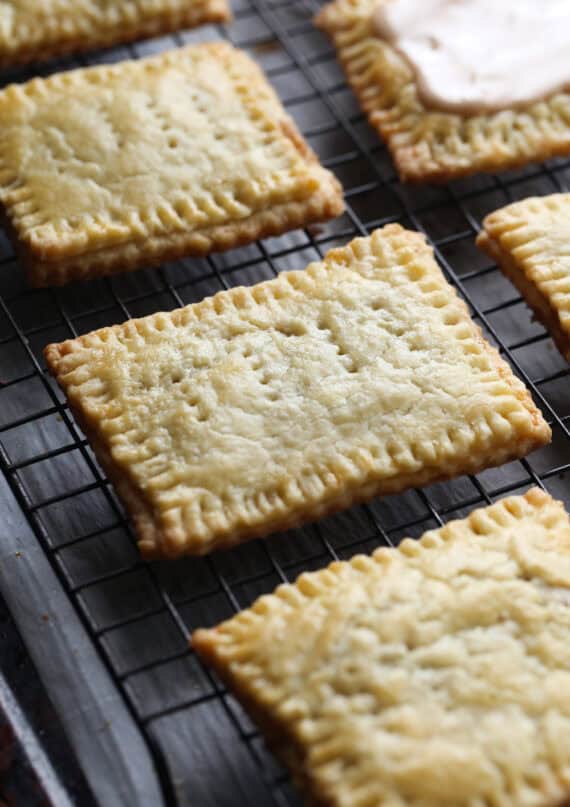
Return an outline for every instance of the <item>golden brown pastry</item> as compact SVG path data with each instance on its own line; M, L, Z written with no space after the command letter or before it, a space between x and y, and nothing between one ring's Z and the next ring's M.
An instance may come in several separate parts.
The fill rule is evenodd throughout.
M570 194L561 193L543 197L533 197L511 204L488 215L483 222L483 229L477 239L477 245L493 258L507 277L514 283L538 318L549 331L564 357L570 361Z
M321 807L483 807L558 807L570 799L570 521L561 504L536 488L521 496L508 498L414 540L404 540L397 549L379 549L370 557L358 556L315 573L301 575L294 585L283 585L216 629L195 631L192 641L196 651L224 680L263 730L269 743L307 795L307 803Z
M406 58L385 39L378 35L376 20L377 8L389 0L334 0L325 6L316 18L316 24L331 36L350 83L371 123L386 143L402 179L411 182L445 182L455 178L483 171L495 172L555 156L570 154L570 94L566 91L557 91L545 98L526 105L478 114L453 112L426 106L420 95L414 69ZM418 13L425 13L423 0L418 0Z
M551 432L524 386L487 343L437 265L422 235L392 225L328 253L323 261L249 288L235 288L185 308L128 322L46 348L47 364L66 394L69 404L132 517L144 557L172 557L184 554L198 554L300 524L357 501L500 464L549 442Z
M0 66L42 60L65 54L85 51L167 33L208 23L221 23L229 21L231 14L227 0L3 0L0 4Z
M223 43L184 47L150 59L72 71L10 87L0 92L0 203L33 285L50 285L138 268L183 256L223 250L339 215L343 209L342 191L336 179L319 164L258 67L245 53Z

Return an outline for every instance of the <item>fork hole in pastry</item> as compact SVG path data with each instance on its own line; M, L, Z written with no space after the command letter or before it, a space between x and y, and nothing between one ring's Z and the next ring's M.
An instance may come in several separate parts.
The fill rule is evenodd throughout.
M301 336L306 334L307 330L306 326L302 323L293 321L293 322L284 323L276 326L276 330L283 334L284 336L288 337Z
M422 349L423 347L421 336L417 333L411 331L406 334L397 334L400 336L405 336L405 344L409 351L417 351Z
M460 322L461 318L457 311L451 311L445 315L444 320L445 325L456 325Z
M173 384L177 384L181 382L183 377L182 372L178 370L173 372L171 378L171 380Z
M355 373L358 371L358 367L357 363L351 355L342 347L338 346L337 348L339 357L341 357L341 361L343 365L347 372L351 373Z
M414 281L418 281L424 277L425 273L425 267L416 263L412 263L407 266L407 274L409 279Z

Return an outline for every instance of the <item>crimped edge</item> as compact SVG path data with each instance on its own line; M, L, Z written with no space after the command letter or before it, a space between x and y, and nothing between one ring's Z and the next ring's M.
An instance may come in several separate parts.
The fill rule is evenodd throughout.
M371 124L386 143L402 181L414 183L428 182L443 183L480 172L499 172L553 157L570 155L570 93L557 93L543 101L532 104L522 110L506 110L494 114L463 116L428 109L420 102L412 71L402 56L372 32L371 15L374 3L369 0L334 0L322 8L313 21L332 39L349 82ZM470 145L466 152L460 153L459 147L463 143ZM515 146L507 141L509 135Z
M277 278L249 288L237 287L171 313L161 313L97 331L62 343L48 345L45 352L48 368L67 395L72 409L77 413L82 399L78 390L60 366L65 355L106 342L117 333L165 329L187 325L192 319L216 316L231 306L240 307L282 297L298 289L309 294L313 284L323 279L330 263L358 270L360 259L385 247L391 249L390 260L402 268L409 267L410 279L415 277L427 302L442 311L442 320L451 329L450 340L457 339L464 348L467 361L478 361L486 355L494 366L492 378L506 383L510 393L508 401L482 421L472 424L473 437L479 436L483 444L478 452L453 456L456 439L451 432L439 436L443 455L436 458L414 446L391 445L380 448L371 442L370 446L355 446L351 456L337 457L343 465L343 479L339 480L336 468L313 469L304 481L292 479L286 490L258 491L254 499L241 502L240 511L229 514L227 505L223 510L223 524L216 523L215 529L203 521L192 539L181 512L172 513L168 527L159 523L160 514L152 511L128 478L128 469L117 469L103 447L100 418L79 414L79 421L88 435L101 462L116 485L137 528L140 552L146 557L174 557L184 554L202 554L310 521L380 494L387 494L491 467L524 455L550 441L551 432L524 385L515 378L496 350L485 341L480 330L471 320L467 308L444 278L423 236L393 224L376 231L368 238L356 238L345 247L331 250L322 262L312 264L304 271L283 273ZM504 421L509 423L509 437L499 436ZM418 257L425 259L419 279L416 275ZM389 459L390 473L379 465ZM450 312L449 322L444 317L444 308Z
M530 197L520 202L516 202L499 209L488 215L483 222L483 228L476 240L477 246L489 256L518 290L538 321L546 328L563 357L570 362L570 335L562 325L558 308L552 302L550 296L544 294L534 282L527 275L524 258L520 260L506 247L501 244L501 235L515 227L521 228L532 223L532 211L527 212L525 218L524 209L533 204L539 206L564 200L568 201L569 222L570 224L570 194L553 194L546 197ZM521 211L521 217L516 217L517 211ZM525 243L531 243L531 238Z
M227 0L209 0L198 5L187 2L187 8L174 9L166 7L151 19L139 21L130 19L124 9L122 17L112 26L103 26L85 32L78 23L64 30L59 26L60 36L56 31L50 39L44 27L36 22L38 28L36 37L12 36L9 46L0 44L0 67L21 65L48 60L53 57L58 57L121 44L167 34L186 28L192 28L207 24L217 24L230 22L232 18L231 10ZM57 13L52 21L57 24Z
M287 202L258 212L243 220L184 233L152 237L142 241L133 241L88 253L60 262L37 261L15 240L15 247L26 272L28 284L32 287L61 286L73 281L83 281L98 277L133 271L184 257L202 256L215 252L227 251L263 238L280 235L293 229L323 222L341 215L345 209L342 188L332 174L323 169L319 173L321 181L320 188L307 200L299 202Z
M308 744L301 735L301 725L307 714L297 701L293 705L278 692L278 688L265 680L262 669L248 650L247 639L265 621L265 615L281 611L294 621L296 611L301 610L310 599L318 597L321 592L335 587L341 577L351 574L364 577L389 565L397 555L414 556L436 549L444 544L496 533L526 517L539 514L543 511L549 527L569 518L562 503L535 486L522 495L507 497L489 506L475 509L466 518L450 521L443 527L425 532L419 539L404 538L397 548L382 547L369 556L359 554L346 561L335 561L322 570L302 573L293 584L282 584L271 594L261 596L248 608L212 628L194 630L189 643L203 663L212 668L225 685L231 690L262 731L269 747L291 773L295 782L308 798L308 804L314 807L334 807L337 803L334 793L324 792L306 764ZM315 743L326 743L327 737L321 737Z
M268 208L255 210L250 216L204 227L196 226L182 220L181 229L143 236L127 235L123 241L106 246L78 248L73 242L67 246L54 234L39 236L35 229L22 230L10 211L24 202L30 202L29 191L0 153L0 190L4 187L11 198L2 205L2 218L8 222L7 230L25 267L31 286L61 285L75 278L83 279L134 269L187 255L203 255L215 250L227 250L263 237L280 234L297 227L334 218L344 211L343 189L331 172L321 166L317 156L304 139L293 120L286 113L277 95L258 66L242 51L222 41L189 46L145 59L80 69L54 75L46 79L35 79L24 85L11 85L0 93L0 102L9 103L12 97L41 97L53 87L58 89L80 82L101 82L144 70L154 71L184 62L186 55L201 52L226 64L228 77L241 97L244 108L270 132L272 139L288 142L300 160L292 172L293 176L302 175L303 197L274 203ZM104 223L94 221L79 230L88 238L91 227L97 232ZM156 218L154 207L149 212L141 207L138 213L141 220ZM174 219L180 218L166 198L165 205L169 205Z

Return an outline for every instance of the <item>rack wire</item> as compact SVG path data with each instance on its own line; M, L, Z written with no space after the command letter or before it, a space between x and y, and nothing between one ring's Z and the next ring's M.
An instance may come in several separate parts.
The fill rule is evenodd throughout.
M301 572L382 545L396 545L405 534L414 536L507 494L536 484L569 503L567 481L570 463L568 367L508 281L473 246L483 215L515 199L566 190L570 176L570 160L557 160L500 176L482 176L441 187L408 187L400 184L384 147L367 124L343 78L331 46L310 21L321 4L315 0L234 0L235 22L226 29L211 27L46 66L39 73L107 60L141 56L189 42L225 37L249 51L261 64L310 144L346 187L347 212L336 221L207 258L181 261L154 269L54 290L27 290L6 238L0 237L0 465L28 521L151 747L167 803L200 807L235 805L299 805L286 776L264 748L260 736L232 698L188 649L191 629L214 624ZM310 526L202 559L146 564L139 560L124 512L46 370L40 353L44 345L131 317L180 306L234 285L254 283L322 256L331 247L394 220L428 235L444 272L465 299L474 318L532 392L554 432L553 445L503 467L360 506ZM2 84L32 76L23 70L2 77Z

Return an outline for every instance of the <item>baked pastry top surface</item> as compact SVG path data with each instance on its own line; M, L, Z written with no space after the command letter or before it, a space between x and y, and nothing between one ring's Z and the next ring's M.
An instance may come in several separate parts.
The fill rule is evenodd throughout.
M506 109L492 114L462 115L426 108L419 98L414 72L404 57L374 32L373 17L378 4L389 0L334 0L323 7L316 19L317 25L327 32L333 40L349 81L371 123L387 144L402 179L414 182L446 182L454 178L484 171L499 171L555 156L570 154L570 94L562 91L522 109Z
M293 525L366 498L493 465L524 454L549 440L551 432L525 389L471 321L466 308L444 278L422 236L392 225L329 253L323 261L250 288L235 288L188 307L115 326L46 348L48 364L135 521L143 553L149 556L197 553Z
M94 261L109 253L129 264L126 244L134 244L143 252L166 240L165 250L182 238L189 252L207 251L212 242L220 249L244 240L243 223L251 222L250 241L266 229L287 228L290 208L292 226L297 225L298 206L336 207L336 214L343 208L340 188L330 173L324 170L306 145L257 66L244 53L222 43L187 47L145 60L73 71L9 87L0 94L1 139L0 144L0 200L21 247L36 261L57 264L64 280L68 272L65 266L89 254ZM58 267L49 271L57 282Z
M511 204L488 215L483 222L483 229L477 240L478 245L496 260L507 276L514 282L538 317L550 331L563 355L570 361L570 194L561 193L542 197L532 197Z
M562 506L536 487L523 496L509 498L424 535L418 542L406 538L397 550L381 548L372 557L358 556L347 562L336 562L323 571L302 574L294 585L283 585L219 627L195 632L192 646L223 678L263 729L270 744L314 803L324 807L402 807L408 805L469 807L494 804L504 807L552 807L566 802L570 792L570 522Z
M0 64L32 61L71 51L80 51L162 33L180 28L230 20L230 11L227 0L3 0L0 4Z

